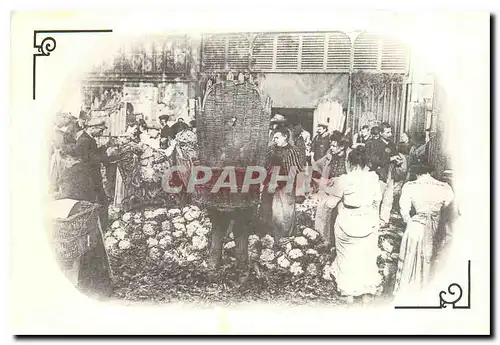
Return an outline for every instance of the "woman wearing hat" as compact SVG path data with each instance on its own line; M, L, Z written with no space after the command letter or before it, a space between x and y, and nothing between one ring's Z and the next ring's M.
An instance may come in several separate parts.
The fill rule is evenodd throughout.
M432 167L423 159L414 164L411 168L416 176L416 180L406 183L403 187L399 203L402 217L406 224L406 229L401 242L398 269L396 276L395 292L401 295L414 292L424 286L430 279L432 266L436 253L436 236L442 208L450 205L454 197L452 189L447 183L434 179L430 174ZM410 211L413 207L416 213L411 217Z
M99 219L102 229L107 228L108 216L108 201L104 190L100 166L105 158L94 137L100 135L105 128L104 121L89 120L76 134L76 143L71 145L70 154L75 160L74 164L67 168L59 179L60 192L57 199L67 199L87 201L101 205ZM78 286L90 292L108 295L111 293L111 284L109 266L102 238L98 235L96 247L85 254L80 258L79 281Z

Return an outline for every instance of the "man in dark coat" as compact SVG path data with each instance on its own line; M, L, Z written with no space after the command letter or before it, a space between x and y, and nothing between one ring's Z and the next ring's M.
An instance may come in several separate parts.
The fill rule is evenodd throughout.
M317 132L316 136L312 139L311 148L312 155L313 161L317 161L326 155L330 147L330 137L328 133L326 124L318 124Z
M392 140L392 131L391 126L387 123L381 123L380 129L376 127L372 128L372 138L366 144L366 148L369 158L370 169L376 172L379 177L382 193L382 200L380 208L380 225L385 228L388 224L393 203L393 191L394 175L393 168L395 164L399 166L402 162L399 156L396 146Z

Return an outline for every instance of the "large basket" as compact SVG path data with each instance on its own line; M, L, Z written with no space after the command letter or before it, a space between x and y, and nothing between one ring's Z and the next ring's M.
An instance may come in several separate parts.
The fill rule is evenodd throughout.
M57 259L61 262L67 262L75 259L96 247L98 236L101 236L98 220L99 216L100 206L90 202L80 201L82 211L67 218L58 218L53 221L53 227L50 235L53 248Z
M197 115L197 128L200 165L212 168L215 177L221 172L224 167L234 167L238 171L243 171L249 166L264 166L269 138L269 122L271 110L269 97L263 96L255 85L249 82L226 81L214 85L208 90L204 98L201 111ZM199 196L198 201L207 205L225 208L233 208L246 207L256 203L258 198L258 193L251 193L247 195L243 193L219 193L213 196L210 192L212 182L197 189ZM240 184L237 191L241 190Z

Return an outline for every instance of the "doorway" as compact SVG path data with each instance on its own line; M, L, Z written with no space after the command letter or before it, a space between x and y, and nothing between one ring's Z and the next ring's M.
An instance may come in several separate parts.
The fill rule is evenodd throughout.
M271 110L271 118L276 114L280 114L286 117L288 121L288 123L294 125L301 124L304 130L310 133L312 138L313 132L313 127L314 109L306 108L274 108L274 106Z

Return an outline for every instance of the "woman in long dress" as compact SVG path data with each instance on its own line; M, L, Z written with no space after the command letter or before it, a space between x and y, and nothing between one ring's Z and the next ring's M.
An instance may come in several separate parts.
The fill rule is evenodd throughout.
M354 297L361 296L367 299L376 294L381 281L381 277L378 271L377 261L378 253L378 232L379 228L378 207L382 196L377 175L367 169L368 158L365 148L360 146L352 150L348 155L348 173L335 179L329 192L328 206L332 208L338 206L338 215L334 226L336 249L336 256L332 266L332 272L335 278L338 291L351 302Z
M432 266L436 253L436 237L442 208L450 205L454 197L452 189L447 183L434 179L430 174L432 168L424 163L418 163L411 168L417 180L408 182L403 186L399 204L402 217L407 225L402 240L399 257L398 270L396 276L395 292L399 295L410 294L422 288L430 280ZM412 208L416 211L414 215L409 215Z
M59 192L56 199L70 199L93 203L101 205L98 216L100 231L107 227L108 215L107 201L102 182L102 176L100 172L100 167L103 157L93 136L102 133L103 127L95 127L83 128L77 133L76 144L69 144L71 155L77 161L70 166L66 167L61 174L58 181ZM112 286L108 259L105 250L101 232L95 235L96 246L77 259L78 273L78 287L86 293L108 296L112 293ZM83 205L77 204L72 210L69 216L79 213Z

